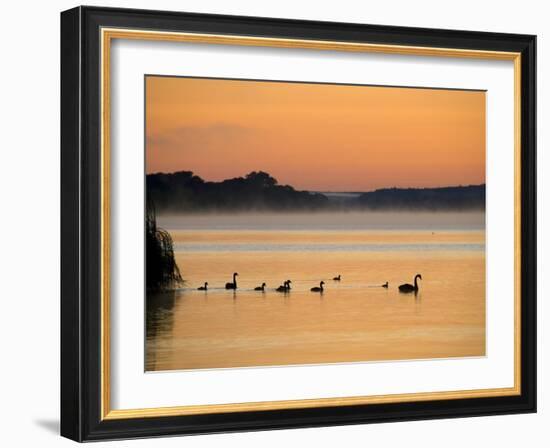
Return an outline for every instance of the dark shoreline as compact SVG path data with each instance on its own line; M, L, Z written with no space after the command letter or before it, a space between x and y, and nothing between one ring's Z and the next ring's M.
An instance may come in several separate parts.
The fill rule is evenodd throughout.
M239 212L254 211L277 212L349 211L368 210L393 211L399 210L414 211L485 211L485 185L451 186L432 188L383 188L368 192L323 192L299 191L288 185L279 185L277 180L264 171L252 172L245 176L217 182L207 182L189 170L172 173L157 173L146 175L147 198L154 203L158 212L166 213L197 212Z

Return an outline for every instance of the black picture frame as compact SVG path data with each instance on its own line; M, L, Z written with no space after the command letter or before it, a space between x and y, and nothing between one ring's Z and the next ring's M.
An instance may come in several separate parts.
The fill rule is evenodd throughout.
M536 36L526 35L292 20L92 7L78 7L61 13L61 435L79 441L306 427L536 412L536 62ZM101 261L100 244L101 230L100 75L100 31L101 27L173 31L280 38L388 44L410 46L517 52L521 54L521 335L521 394L510 396L311 408L108 420L101 420Z

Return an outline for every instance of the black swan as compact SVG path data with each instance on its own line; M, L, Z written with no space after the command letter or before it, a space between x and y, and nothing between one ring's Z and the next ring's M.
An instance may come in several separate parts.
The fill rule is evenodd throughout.
M381 285L381 287L386 288L390 287L389 286L389 284L387 281L385 284Z
M414 285L408 284L403 284L399 286L399 291L402 292L406 293L411 292L417 292L419 288L418 289L418 285L417 281L418 279L422 280L422 276L418 273L414 278Z
M339 281L341 280L341 276L340 274L332 279L335 281Z
M314 287L309 290L312 292L322 292L324 291L323 284L324 286L324 281L321 281L319 287Z
M207 289L208 285L208 282L206 282L205 281L204 286L198 287L197 289L201 291L207 291L208 287Z
M225 288L226 289L230 289L235 290L237 289L237 285L236 278L238 275L238 273L234 273L233 276L233 281L231 284L230 282L226 283Z
M286 292L291 289L289 284L292 282L290 280L286 280L283 285L281 285L277 288L276 289L277 292Z
M255 287L254 290L257 291L264 291L265 289L266 283L262 283L262 285L260 286Z

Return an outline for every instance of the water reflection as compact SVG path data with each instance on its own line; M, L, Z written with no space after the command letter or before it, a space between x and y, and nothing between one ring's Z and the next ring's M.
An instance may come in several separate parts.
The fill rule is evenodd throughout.
M174 309L178 293L174 291L152 293L148 292L146 296L146 370L157 370L157 364L160 358L167 356L167 352L166 347L163 347L163 342L171 340L174 321Z
M291 232L197 231L175 233L176 242L192 238L211 245L211 250L188 250L175 253L187 283L186 287L176 292L147 296L147 370L162 370L299 364L401 359L420 359L444 357L476 356L485 355L485 255L483 250L485 235L482 231L394 232L364 231ZM247 250L251 244L288 246L307 239L307 246L318 244L336 249L325 253L321 251ZM427 251L405 250L401 246L399 251L376 250L376 244L404 244L414 247L419 244L435 246ZM417 272L425 276L417 291L406 294L398 292L398 285L409 282ZM240 272L238 290L226 290L224 285L233 272ZM223 242L237 242L238 251L219 252L216 248ZM341 252L342 243L363 242L362 250ZM292 278L292 289L279 292L275 289L287 278ZM326 282L322 292L310 292L322 281ZM196 291L206 281L210 282L208 291ZM268 283L264 291L253 290L262 282ZM448 242L456 246L465 245L459 250L449 250ZM342 281L332 281L338 272L342 275ZM388 280L389 288L381 287Z

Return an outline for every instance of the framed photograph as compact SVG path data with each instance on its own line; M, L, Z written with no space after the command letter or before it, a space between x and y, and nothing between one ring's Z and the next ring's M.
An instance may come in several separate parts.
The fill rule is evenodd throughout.
M88 7L79 7L61 13L62 326L61 435L79 441L536 412L536 343L535 36Z

